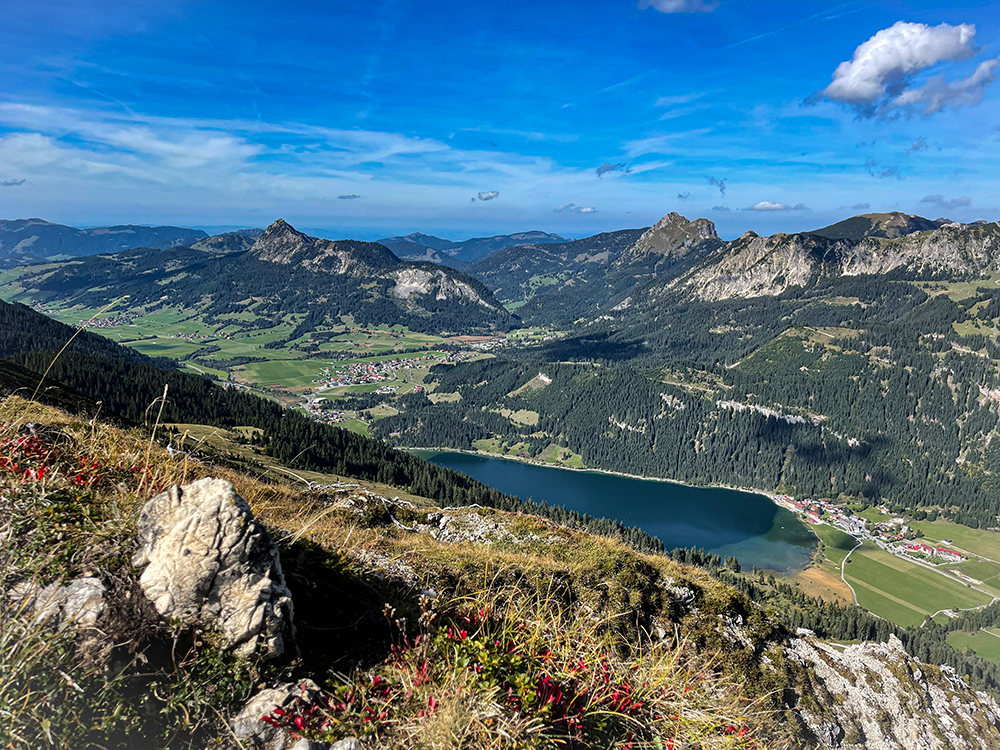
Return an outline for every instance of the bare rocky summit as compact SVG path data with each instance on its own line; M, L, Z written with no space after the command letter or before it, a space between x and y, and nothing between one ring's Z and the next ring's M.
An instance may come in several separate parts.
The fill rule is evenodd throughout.
M917 217L908 217L914 221L907 232L891 220L878 224L873 231L857 238L841 236L850 232L782 234L764 238L750 231L721 247L692 269L654 292L654 296L665 291L675 291L706 301L779 295L792 287L804 287L822 278L885 274L894 272L917 276L942 273L949 276L974 277L1000 270L1000 226L996 223L965 224L928 222ZM922 222L937 225L921 231Z

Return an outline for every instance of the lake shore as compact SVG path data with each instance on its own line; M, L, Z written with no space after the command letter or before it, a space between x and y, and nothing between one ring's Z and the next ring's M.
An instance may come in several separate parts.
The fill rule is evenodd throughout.
M696 485L674 479L630 474L623 472L587 467L580 468L548 463L525 457L504 455L476 449L466 450L447 447L418 447L407 446L398 448L411 452L418 451L455 453L515 461L535 466L578 472L601 474L639 480L669 483L693 489L721 489L759 495L767 498L780 507L788 509L787 503L795 498L767 491L759 488L741 487L719 484ZM802 523L808 528L808 524Z

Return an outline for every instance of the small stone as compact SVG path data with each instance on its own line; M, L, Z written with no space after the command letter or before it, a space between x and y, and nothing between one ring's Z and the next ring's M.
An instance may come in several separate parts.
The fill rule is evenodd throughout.
M319 688L311 679L295 683L285 683L259 692L248 701L240 712L230 723L236 738L249 747L262 748L269 750L285 750L290 747L288 733L262 721L262 717L270 714L277 708L285 708L299 696L310 702L321 695Z
M290 750L328 750L330 746L325 743L313 741L305 739L301 739L292 746Z
M338 741L330 746L329 750L364 750L364 746L359 739L353 737L349 737Z

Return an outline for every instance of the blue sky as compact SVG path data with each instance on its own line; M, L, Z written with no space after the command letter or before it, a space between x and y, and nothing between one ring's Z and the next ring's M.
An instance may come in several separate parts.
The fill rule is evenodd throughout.
M324 228L330 235L366 238L419 230L454 238L530 229L554 231L570 236L651 224L668 211L709 217L728 238L752 228L760 234L814 228L859 212L895 210L965 220L1000 219L996 174L1000 174L1000 13L987 2L777 2L761 0L648 0L464 2L255 2L37 0L6 4L0 53L0 219L36 216L69 224L170 223L191 226L262 226L281 216L298 226Z

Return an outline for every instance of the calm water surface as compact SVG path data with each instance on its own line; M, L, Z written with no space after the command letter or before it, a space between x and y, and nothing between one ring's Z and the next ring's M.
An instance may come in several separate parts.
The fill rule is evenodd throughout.
M505 493L553 505L559 505L594 516L617 519L629 526L637 526L662 540L668 549L679 547L701 547L718 554L736 557L746 569L752 566L786 572L806 566L817 542L816 538L793 514L760 495L718 488L695 488L667 482L629 478L595 472L586 472L534 465L506 459L453 452L418 451L420 456L438 465L462 472Z

